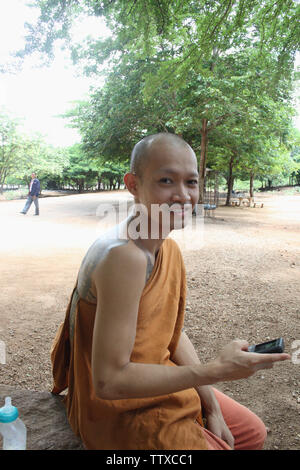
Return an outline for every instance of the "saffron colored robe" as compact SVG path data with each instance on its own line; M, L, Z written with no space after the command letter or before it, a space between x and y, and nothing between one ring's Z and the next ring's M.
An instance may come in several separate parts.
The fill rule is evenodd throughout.
M67 388L67 394L64 399L70 424L75 434L80 436L86 449L100 450L148 450L207 449L207 444L202 431L201 404L199 396L194 388L156 397L135 399L105 400L96 397L92 380L91 359L93 330L96 306L80 298L75 286L66 314L65 320L58 330L51 351L54 385L52 393L58 394ZM179 340L184 320L186 289L185 269L181 253L175 241L167 237L160 247L151 275L146 283L140 300L135 341L131 357L131 362L160 364L170 367L178 367L171 360ZM70 329L70 314L72 299L75 306L74 327Z

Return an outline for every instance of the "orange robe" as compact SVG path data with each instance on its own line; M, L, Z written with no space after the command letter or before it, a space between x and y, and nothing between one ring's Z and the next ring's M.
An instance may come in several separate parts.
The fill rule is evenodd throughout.
M156 397L135 399L105 400L96 397L92 379L91 358L93 329L96 309L95 305L79 298L75 287L72 295L76 295L74 326L71 330L71 339L69 324L72 297L67 310L65 320L58 330L52 348L51 355L54 383L52 393L57 394L68 388L67 394L64 400L66 405L68 418L73 431L80 436L86 448L97 450L149 450L208 449L202 430L201 405L199 396L194 388ZM140 300L135 341L131 357L131 362L161 364L167 366L177 366L171 361L183 327L185 304L186 288L185 269L181 253L175 241L169 238L161 245L152 272L145 286Z

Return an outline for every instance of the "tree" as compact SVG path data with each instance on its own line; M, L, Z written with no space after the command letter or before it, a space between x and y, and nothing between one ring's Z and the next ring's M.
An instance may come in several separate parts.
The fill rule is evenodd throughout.
M254 0L250 2L229 0L204 1L176 0L172 2L165 0L98 1L92 0L62 2L57 0L45 1L36 0L35 4L41 8L41 15L37 24L31 27L26 49L51 52L56 39L69 38L72 20L83 14L104 16L112 31L112 36L104 40L88 40L84 48L70 44L74 58L85 61L89 73L98 73L101 65L107 60L110 66L109 78L104 89L93 94L92 102L86 107L83 121L79 116L77 121L83 131L84 147L89 152L125 158L134 139L142 137L145 133L162 129L182 134L189 142L199 145L200 203L203 198L204 176L210 142L215 139L213 135L226 119L230 123L238 122L237 135L256 131L256 117L270 116L269 110L279 102L284 107L291 98L291 84L293 77L293 59L299 44L299 23L297 19L297 4L291 0L275 2L271 0ZM237 142L233 139L231 146L240 156L240 149L251 148L249 143ZM233 150L229 154L223 150L223 155L227 155L229 165L234 165ZM164 110L160 102L167 102ZM243 118L248 123L243 129Z
M250 196L253 196L253 187L254 177L269 173L278 174L279 168L287 170L290 164L291 160L288 156L287 136L290 131L290 123L292 110L284 100L272 100L267 92L263 92L263 88L253 82L242 79L242 86L243 93L235 86L236 93L239 98L251 95L251 99L246 99L246 104L237 108L239 112L233 113L217 127L212 131L207 157L208 166L222 172L226 178L228 186L226 204L229 206L235 177L250 180Z
M105 84L102 88L94 90L89 101L78 103L74 109L67 113L66 117L70 119L71 125L78 128L82 137L82 148L89 157L102 162L110 159L128 161L133 145L146 134L172 130L172 126L166 124L178 107L175 94L169 92L168 83L164 83L150 100L145 100L143 96L144 74L154 70L156 65L154 60L137 60L134 54L128 54L120 64L112 69L108 76Z
M112 70L103 88L94 91L89 102L82 103L68 114L74 126L79 127L83 140L83 148L91 158L114 158L128 159L133 144L145 135L163 130L177 133L183 136L199 154L199 167L202 178L200 203L203 201L205 166L217 163L212 156L222 155L221 160L226 156L229 167L229 187L233 184L233 168L236 164L237 156L266 154L261 148L271 135L277 136L278 141L282 140L289 126L293 111L289 103L291 88L291 81L284 79L277 82L277 86L270 89L268 80L272 75L272 57L266 58L267 73L259 64L251 69L252 57L256 51L252 48L233 54L224 55L214 59L213 72L211 62L207 61L202 74L191 73L189 80L174 92L171 84L166 81L148 98L144 93L146 80L145 76L155 73L156 64L154 60L137 60L134 54L128 54L120 64ZM252 180L255 174L249 169Z
M299 130L295 129L291 136L291 145L290 150L291 148L290 158L292 159L294 166L291 172L290 177L293 185L296 180L296 184L300 185L300 134Z
M120 189L123 179L124 174L129 170L129 165L125 163L121 162L111 161L106 161L99 169L99 175L100 175L99 179L103 184L108 183L109 190Z
M76 144L68 148L68 153L69 161L67 166L63 169L62 176L63 181L68 181L71 185L75 185L79 193L83 192L85 188L85 184L87 187L89 184L94 185L97 177L97 173L89 161L84 153L80 144Z
M41 186L46 183L48 179L60 176L67 161L66 149L55 148L45 143L40 135L31 136L25 135L22 130L20 121L13 118L2 112L0 115L0 191L3 192L3 186L8 178L11 183L25 184L29 185L33 171L37 174L41 182Z
M129 50L136 50L148 57L156 54L158 49L169 48L177 60L176 64L171 64L172 74L176 78L189 73L200 60L210 58L214 50L224 51L240 46L242 41L244 45L256 44L262 57L265 51L276 52L278 64L288 63L299 46L299 23L298 19L299 9L297 2L290 0L279 1L267 0L238 1L234 0L163 0L81 0L33 0L32 6L40 9L40 16L35 24L27 24L27 43L22 55L38 50L53 58L55 42L64 40L73 50L71 31L72 23L82 16L103 16L114 35L108 40L87 40L87 49L93 57L98 56L98 63L103 61L116 51L125 53Z
M0 114L0 193L3 194L3 186L8 176L12 175L16 170L16 168L24 163L24 157L25 159L24 151L26 147L25 140L18 131L19 122L5 114Z

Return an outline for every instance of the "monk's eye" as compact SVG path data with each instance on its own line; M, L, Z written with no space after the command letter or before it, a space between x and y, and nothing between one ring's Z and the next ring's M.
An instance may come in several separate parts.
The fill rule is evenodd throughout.
M167 184L171 184L172 182L173 181L169 178L162 178L158 181L161 183Z
M194 179L191 180L190 181L189 179L188 184L193 186L198 185L198 180Z

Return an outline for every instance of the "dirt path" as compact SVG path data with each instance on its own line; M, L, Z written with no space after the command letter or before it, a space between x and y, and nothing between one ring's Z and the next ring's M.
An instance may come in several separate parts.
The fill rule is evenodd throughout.
M187 272L188 288L186 328L203 362L214 358L218 350L231 339L238 337L254 343L283 336L289 353L294 340L300 340L300 195L288 196L279 193L274 195L260 194L259 199L264 202L264 208L220 207L213 218L206 219L198 239L182 245ZM40 200L41 217L33 217L33 207L27 217L18 213L23 208L23 201L0 202L1 238L0 251L1 261L0 270L1 294L0 339L6 343L6 365L0 364L0 383L35 390L50 390L51 384L49 350L58 325L63 320L66 307L82 257L99 232L99 202L110 204L119 200L125 204L129 197L125 191L47 198ZM269 429L266 449L300 449L300 364L289 363L278 364L271 370L262 371L247 380L220 384L218 388L250 408L262 418Z

